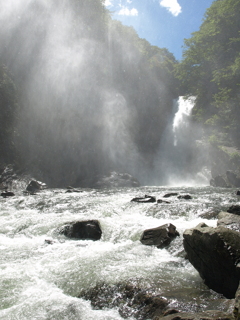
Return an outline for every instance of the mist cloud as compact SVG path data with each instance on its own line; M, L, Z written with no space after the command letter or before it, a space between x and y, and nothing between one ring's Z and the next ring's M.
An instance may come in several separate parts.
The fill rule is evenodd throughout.
M160 3L161 6L167 8L167 9L172 15L177 16L181 13L181 7L178 2L177 0L161 0Z

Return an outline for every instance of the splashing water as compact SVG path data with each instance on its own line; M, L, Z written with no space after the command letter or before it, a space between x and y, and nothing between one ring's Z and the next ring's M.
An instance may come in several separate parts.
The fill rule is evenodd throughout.
M186 134L189 127L189 124L191 112L194 106L195 98L196 97L191 97L185 100L184 97L179 97L177 104L178 104L178 110L175 115L174 117L173 124L174 144L174 146L177 146L178 141L178 137L184 132Z

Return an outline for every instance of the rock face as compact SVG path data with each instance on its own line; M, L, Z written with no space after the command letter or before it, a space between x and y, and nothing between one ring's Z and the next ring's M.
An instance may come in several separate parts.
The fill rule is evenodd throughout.
M130 283L121 283L113 285L103 284L99 284L93 288L81 293L79 297L85 299L90 300L92 305L94 309L113 308L117 308L120 315L124 318L134 317L139 320L150 319L156 319L156 317L163 315L163 312L166 308L168 304L167 300L157 295L145 290L134 284Z
M228 185L225 178L223 176L219 175L215 177L210 180L210 185L214 187L218 187L227 188L228 186Z
M81 221L71 222L63 226L59 231L60 234L64 234L66 237L81 240L92 240L97 241L95 240L100 240L102 233L99 222L96 220L90 220L86 221Z
M142 235L140 240L142 244L151 246L155 246L160 249L165 247L169 245L173 239L175 239L180 234L176 231L176 227L170 223L154 228L145 230Z
M100 177L93 187L98 188L107 188L126 187L139 187L140 185L139 181L131 176L130 174L126 173L120 173L113 171L108 175Z
M210 147L211 171L212 177L211 184L212 186L221 187L240 187L240 150L233 147L222 146L220 147Z
M239 283L240 275L237 266L238 261L240 261L240 233L221 226L215 228L209 227L205 224L200 224L195 228L187 230L183 233L184 240L183 244L189 260L199 273L208 287L219 293L223 294L227 298L234 298Z

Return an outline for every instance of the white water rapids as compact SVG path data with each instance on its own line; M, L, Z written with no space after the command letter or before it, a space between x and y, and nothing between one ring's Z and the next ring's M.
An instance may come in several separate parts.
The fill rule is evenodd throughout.
M63 190L46 190L34 196L19 195L6 199L0 198L0 319L8 320L12 319L65 320L89 320L96 319L105 320L122 319L116 309L93 310L90 302L77 297L81 290L93 287L100 282L114 284L125 280L134 279L147 288L152 288L170 301L170 306L183 310L200 310L222 307L214 305L217 295L206 287L196 271L183 255L182 236L185 229L193 227L203 221L212 226L216 226L216 220L207 220L199 217L203 213L226 208L238 200L233 189L216 189L209 187L187 188L142 187L135 189L95 190L90 189L77 193L67 193ZM76 241L65 238L56 232L57 228L70 221L83 220L98 219L103 231L101 241ZM156 227L169 222L175 225L180 234L166 250L140 244L141 233L147 228ZM180 200L175 197L169 198L170 204L144 203L132 203L131 198L149 193L158 199L168 192L187 193L192 195L192 200ZM44 240L52 240L51 245Z

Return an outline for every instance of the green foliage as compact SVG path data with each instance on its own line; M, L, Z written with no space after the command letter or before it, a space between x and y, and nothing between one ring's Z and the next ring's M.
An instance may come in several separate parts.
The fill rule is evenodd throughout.
M240 88L240 4L239 0L218 0L213 2L212 6L206 11L205 17L199 31L193 33L190 39L185 40L185 49L182 62L175 69L176 75L181 81L182 85L181 90L186 95L192 95L196 96L196 105L193 111L196 120L203 122L207 125L218 126L220 131L227 131L230 139L232 139L239 144L239 126L240 114L239 110L240 100L239 92Z

